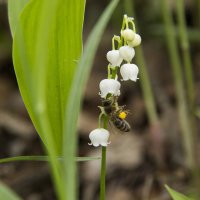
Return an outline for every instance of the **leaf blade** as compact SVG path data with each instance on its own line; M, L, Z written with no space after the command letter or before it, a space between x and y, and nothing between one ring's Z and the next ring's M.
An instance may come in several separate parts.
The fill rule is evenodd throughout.
M173 199L174 200L194 200L176 191L169 187L170 186L165 185L165 187L170 194Z
M10 27L12 36L13 36L17 25L18 24L19 16L25 6L28 2L30 0L8 0L8 15Z
M0 183L0 197L5 200L23 200L15 193L13 192L15 191L13 191L4 184L2 183Z
M49 156L41 155L36 155L34 156L20 156L5 158L1 158L0 160L0 164L5 163L15 162L22 161L35 161L48 162L50 161L50 157ZM99 160L101 158L99 157L76 157L75 160L77 162L91 161L95 160ZM58 161L62 161L65 159L62 157L57 157L54 159L60 160Z

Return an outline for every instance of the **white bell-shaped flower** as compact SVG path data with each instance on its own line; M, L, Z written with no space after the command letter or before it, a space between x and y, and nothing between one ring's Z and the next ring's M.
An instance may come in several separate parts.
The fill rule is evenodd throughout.
M141 43L141 36L139 34L135 34L135 36L134 40L130 41L128 41L128 45L131 47L135 47L140 45Z
M121 66L120 71L122 77L124 81L131 80L136 82L138 78L137 78L139 70L137 66L138 65L132 64L125 64Z
M98 147L99 145L103 146L107 146L109 143L108 141L110 133L109 135L109 132L105 129L101 128L97 128L99 129L96 129L90 132L89 137L91 141L92 142L88 144L90 145L94 145L92 146Z
M112 66L120 66L123 60L123 57L122 59L119 53L119 50L112 50L108 52L106 56L107 59Z
M119 96L120 94L120 89L121 85L119 81L112 79L105 79L101 81L99 85L100 89L100 94L102 98L106 98L107 94L111 94L115 96Z
M119 51L120 55L125 61L130 62L131 62L131 61L133 58L135 54L135 51L132 47L128 46L123 46L121 47L120 47Z
M130 41L134 40L135 36L135 32L132 30L128 28L126 29L121 31L122 38L123 36L126 41Z

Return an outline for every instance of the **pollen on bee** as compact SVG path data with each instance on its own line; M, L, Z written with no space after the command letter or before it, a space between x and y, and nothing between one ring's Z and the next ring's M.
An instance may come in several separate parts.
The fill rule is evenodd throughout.
M120 112L118 117L121 119L125 119L127 115L127 113L123 111L121 112Z

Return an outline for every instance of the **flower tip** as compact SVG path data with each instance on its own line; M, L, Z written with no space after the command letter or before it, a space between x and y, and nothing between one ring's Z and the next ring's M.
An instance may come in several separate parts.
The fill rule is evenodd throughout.
M107 146L109 144L108 140L109 136L109 132L105 129L101 128L98 128L90 132L89 137L91 141L92 142L87 144L92 145L94 146L97 147L100 145L103 146Z
M121 31L122 38L123 36L126 41L130 41L134 40L135 36L135 32L132 30L128 28L124 29L126 30Z
M135 36L133 40L131 41L129 41L127 42L130 47L135 47L140 45L142 40L140 35L139 34L135 34Z
M100 90L100 94L102 98L104 98L108 95L106 94L111 94L115 96L119 96L120 94L120 89L121 85L119 81L112 79L105 79L101 81L99 85Z
M128 46L124 46L120 47L119 51L120 55L125 61L130 62L131 62L131 61L135 55L135 51L132 47Z
M106 55L107 60L108 60L112 67L113 66L120 66L122 62L123 59L120 57L119 50L110 50L112 51L108 51Z
M137 66L138 65L132 64L125 64L121 66L120 71L122 77L124 81L131 80L136 82L139 70Z

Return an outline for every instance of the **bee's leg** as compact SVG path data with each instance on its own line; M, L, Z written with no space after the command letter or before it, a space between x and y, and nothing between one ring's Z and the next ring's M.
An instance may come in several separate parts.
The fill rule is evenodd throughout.
M100 108L101 113L106 114L103 107L102 106L98 106L99 110Z

